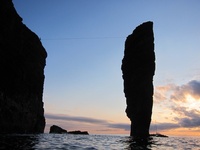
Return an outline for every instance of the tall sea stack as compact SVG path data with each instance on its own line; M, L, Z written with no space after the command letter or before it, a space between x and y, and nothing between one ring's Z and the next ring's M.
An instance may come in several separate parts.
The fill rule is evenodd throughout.
M155 70L155 62L154 43L153 26L153 22L148 21L140 25L134 30L132 34L128 36L125 42L125 46L124 57L122 61L122 67L121 67L123 75L124 85L124 91L126 99L127 108L126 109L126 113L131 121L131 131L130 135L137 138L145 138L149 136L149 129L151 121L152 110L153 102L153 78Z
M44 70L47 54L38 37L38 36L29 29L22 23L22 19L17 13L13 5L12 0L0 0L0 21L1 19L0 28L0 91L0 134L17 133L44 133L45 122L43 104L42 98L43 96Z

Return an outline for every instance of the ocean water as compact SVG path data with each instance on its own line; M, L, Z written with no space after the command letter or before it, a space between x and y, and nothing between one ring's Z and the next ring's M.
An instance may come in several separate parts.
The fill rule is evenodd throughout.
M17 149L22 150L124 150L135 150L139 149L160 150L200 150L200 137L170 137L166 138L162 137L153 137L147 142L138 142L134 141L131 137L127 136L100 135L81 135L59 134L40 134L28 135L22 134L24 135L15 134L17 135L0 135L0 150L13 150Z

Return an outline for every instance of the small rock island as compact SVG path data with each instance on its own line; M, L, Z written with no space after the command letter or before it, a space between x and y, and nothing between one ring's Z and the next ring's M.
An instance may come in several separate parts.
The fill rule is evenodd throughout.
M44 68L46 64L46 60L47 54L38 36L22 23L22 19L17 13L11 0L0 0L0 21L1 19L0 28L0 71L1 69L0 78L0 134L6 134L17 133L21 134L28 133L44 133L45 122L43 104L43 96L44 72Z
M124 85L124 91L126 99L127 108L126 109L126 113L128 117L131 121L131 130L130 135L137 138L145 138L149 136L149 129L151 121L152 110L153 102L153 78L155 70L155 60L154 45L153 22L148 21L140 25L134 30L132 34L128 36L125 42L125 46L124 57L122 61L122 65L121 67L123 75Z
M68 131L58 126L54 125L53 124L50 128L50 129L49 133L60 134L79 134L84 135L88 135L90 134L86 131L78 131L80 130L74 131Z

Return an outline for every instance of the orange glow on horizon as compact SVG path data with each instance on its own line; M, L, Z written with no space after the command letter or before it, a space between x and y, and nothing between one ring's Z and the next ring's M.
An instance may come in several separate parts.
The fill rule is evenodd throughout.
M191 137L196 136L200 136L200 132L198 131L199 132L195 131L188 131L188 129L181 128L179 129L170 130L166 131L163 131L160 133L165 135L172 136L190 136Z

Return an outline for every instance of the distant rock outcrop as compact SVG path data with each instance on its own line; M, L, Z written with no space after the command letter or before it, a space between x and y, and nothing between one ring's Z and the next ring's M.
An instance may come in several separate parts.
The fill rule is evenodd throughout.
M88 135L90 134L86 131L78 131L80 130L75 131L71 131L67 132L68 131L58 126L54 125L53 124L50 128L50 129L49 133L62 134L67 134L65 133L72 134L77 134Z
M126 112L131 121L131 136L138 137L149 137L149 128L151 120L153 100L153 78L155 70L155 64L154 43L153 26L153 22L145 22L136 28L131 35L128 36L126 40L125 45L124 57L122 61L122 68L124 83L124 91L127 105Z
M61 128L61 127L54 125L50 127L50 129L49 133L53 133L60 134L67 133L67 130Z
M161 133L157 133L155 134L150 134L150 136L152 136L155 137L153 136L158 137L169 137L167 135L159 134Z
M86 131L82 131L76 130L78 131L69 131L68 134L77 134L88 135L90 134Z
M38 37L38 36L29 29L22 23L22 19L17 13L13 5L12 0L0 0L0 21L1 19L0 28L0 71L1 69L0 78L0 133L44 133L45 122L43 104L42 98L43 96L44 70L47 54Z

